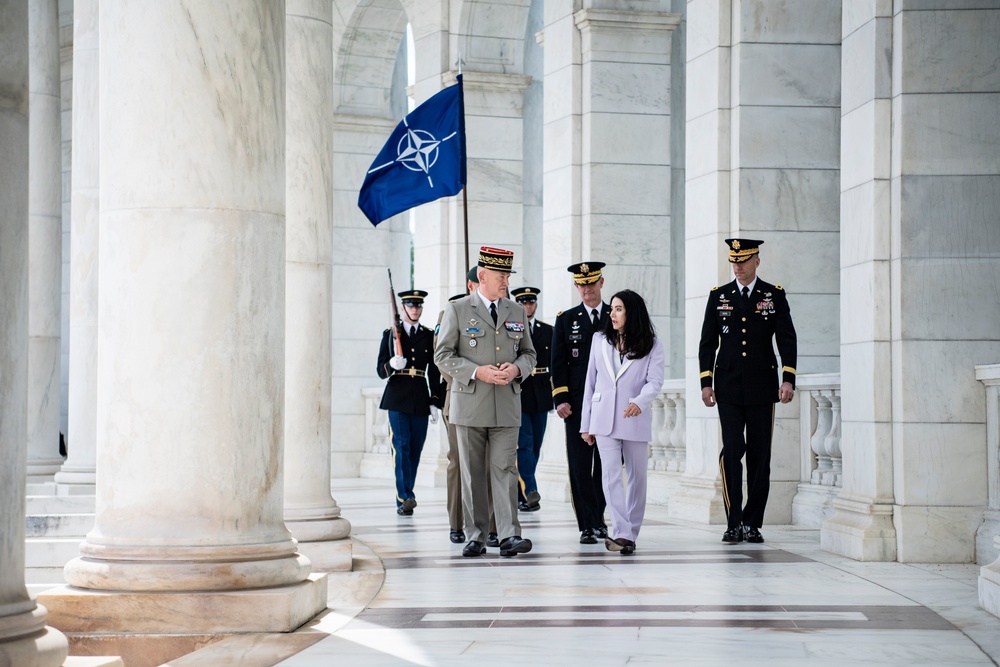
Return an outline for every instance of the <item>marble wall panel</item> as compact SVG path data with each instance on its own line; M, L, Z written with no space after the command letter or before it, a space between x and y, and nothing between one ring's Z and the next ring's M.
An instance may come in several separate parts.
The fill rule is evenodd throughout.
M605 300L609 302L614 293L624 289L632 289L641 295L646 302L651 315L665 316L669 313L670 299L669 290L663 287L668 283L670 272L669 267L646 265L628 264L615 266L610 280L606 281L602 294ZM661 331L661 336L665 336L667 332Z
M899 204L905 230L899 241L900 251L903 257L977 258L984 259L997 256L1000 251L1000 237L997 233L997 212L1000 208L1000 175L975 175L971 176L938 176L934 177L906 176L900 180L901 199Z
M333 375L331 388L338 399L333 402L334 410L340 414L354 411L341 403L340 397L353 402L353 394L345 393L337 393L339 383L355 378L363 379L366 386L376 385L382 382L378 377L376 370L379 344L384 327L376 325L362 330L355 326L355 335L362 337L355 339L335 339L332 357ZM362 403L352 404L351 408L361 409ZM385 317L386 325L389 317Z
M832 107L840 105L840 44L758 44L748 43L741 45L738 62L740 83L739 98L741 105Z
M890 336L889 322L885 314L889 309L890 279L889 263L885 261L872 261L841 267L840 272L841 294L843 298L842 308L844 316L840 321L840 339L842 344L862 343L875 340L888 340Z
M894 417L897 421L919 423L923 422L962 423L984 424L986 418L982 395L982 386L975 378L974 366L989 363L996 359L998 350L997 341L993 339L980 341L932 341L910 340L894 345L893 365L899 365L895 373L901 383L895 394Z
M624 29L611 28L607 29L601 28L599 17L596 22L591 24L589 39L584 40L588 49L584 56L584 60L622 63L631 66L637 64L648 64L669 65L671 33L665 29L641 29L638 25Z
M733 5L733 34L737 42L765 42L791 44L799 43L814 44L839 44L841 36L841 3L828 0L798 0L791 6L784 0L743 0Z
M738 161L741 167L766 167L839 169L840 108L740 107L734 121L739 123L738 139L739 145Z
M873 18L891 18L893 11L893 0L842 0L842 33L845 38L861 28Z
M940 11L906 11L901 13L896 24L901 33L899 46L903 52L901 89L907 93L997 92L1000 88L1000 66L996 59L996 46L1000 28L1000 6L982 10L956 11L950 7L939 6Z
M686 93L685 97L686 113L688 120L719 109L724 109L730 107L730 91L729 80L731 49L714 49L686 63Z
M583 79L583 107L585 111L614 113L663 114L665 109L669 109L670 89L670 67L665 65L627 64L612 62L591 62L584 66Z
M335 306L331 320L331 335L335 351L338 350L341 341L363 339L377 331L378 335L389 326L391 318L388 300L388 290L384 288L380 292L383 301L374 301L366 303L351 303L340 300ZM348 285L342 285L338 288L342 293L347 291ZM355 285L349 285L352 292ZM425 309L429 314L432 309ZM378 342L373 339L373 345Z
M666 216L645 215L598 215L590 215L591 226L590 237L591 251L594 258L614 265L627 264L668 266L670 262L671 244L668 232L670 227L670 218Z
M640 165L629 165L592 163L584 171L583 187L590 202L589 213L595 214L614 213L625 211L637 215L651 215L662 214L669 211L669 198L670 166Z
M875 99L860 106L844 115L841 121L842 134L840 139L841 159L842 188L846 190L874 179L887 179L891 175L892 103L889 99Z
M515 253L515 270L520 268L520 249L523 241L521 207L520 203L469 201L470 252L477 257L476 249L482 244L502 247Z
M895 422L894 427L896 462L894 492L896 502L901 505L930 505L934 506L969 505L985 507L988 499L986 454L985 447L986 440L985 423L905 423Z
M685 164L686 172L689 182L697 177L716 172L729 170L731 161L730 136L732 131L730 122L731 112L727 109L720 109L688 120L686 130L686 143L692 149L687 152Z
M566 66L545 75L546 89L543 106L543 113L546 125L556 119L580 113L580 101L577 95L581 88L581 78L582 74L579 67L573 66Z
M599 155L600 161L604 163L661 165L670 162L670 147L669 116L659 115L615 113L591 113L584 116L584 133L589 137L589 146L584 147L584 160L588 158L587 152Z
M580 31L576 28L571 5L567 3L546 3L543 36L543 47L546 54L558 54L558 57L544 57L544 76L547 78L563 68L570 68L581 63ZM559 13L559 17L550 16L552 8Z
M732 25L731 0L689 0L687 7L687 56L689 61L719 47L727 47L731 45Z
M977 506L965 507L949 507L935 506L929 507L895 506L893 520L897 535L897 561L903 563L964 563L975 562L975 531L982 523L982 508Z
M841 365L842 420L858 422L881 422L886 423L892 418L892 355L891 344L886 341L865 341L856 343L846 343L841 345Z
M867 20L853 32L845 36L841 48L841 59L843 71L849 73L841 92L841 107L844 112L849 112L876 98L887 98L891 96L891 69L892 22L889 17L878 20Z
M842 268L877 260L885 260L889 258L890 250L890 185L888 180L872 180L841 192L841 223L840 258Z
M822 294L839 295L839 280L837 274L839 263L838 233L834 232L801 232L797 233L771 232L763 225L744 226L743 233L754 238L759 238L765 241L760 250L760 265L757 274L766 281L783 286L793 294ZM810 270L805 271L801 268L804 261L809 263Z
M702 176L689 179L686 184L684 205L685 231L688 239L707 234L711 235L713 244L716 240L718 222L729 215L730 199L729 173L712 171Z
M992 257L959 257L950 258L908 259L902 262L893 261L899 272L898 283L907 287L901 291L898 313L894 312L893 329L901 339L928 339L945 341L996 340L1000 324L1000 309L996 309L996 299L984 287L1000 284L1000 266ZM982 359L975 362L980 364L991 363L996 360Z
M885 422L875 422L867 420L848 420L845 416L842 402L841 445L844 462L851 462L843 467L843 489L851 489L851 495L873 498L877 498L880 502L892 502L892 497L879 494L884 490L892 488L892 424Z
M700 305L693 314L689 309L686 316L689 321L693 316L691 332L695 339L694 351L696 352L697 341L704 316L706 301L712 287L722 285L733 280L729 262L725 260L725 253L721 239L712 235L693 239L689 237L686 243L686 247L689 257L686 267L686 298L696 300Z
M570 165L578 165L581 161L581 148L580 141L576 138L580 135L582 124L582 117L578 115L567 115L545 122L544 131L545 172L549 173L553 169L562 169Z
M580 166L570 165L544 173L543 181L545 194L544 211L547 226L552 219L565 218L579 214ZM546 237L546 247L552 247L553 240ZM567 265L572 262L568 260Z
M345 265L334 260L332 267L332 291L335 304L385 303L385 307L388 308L388 288L385 262L379 262L372 265Z
M467 113L466 120L467 149L470 163L479 159L512 160L521 158L523 146L523 120L516 117L506 118L495 116L474 116Z
M840 219L838 203L840 186L839 170L753 169L741 169L733 173L737 176L740 207L740 221L766 221L771 224L770 229L786 231L839 231Z
M1000 173L1000 93L988 93L937 95L909 94L901 96L898 106L894 105L894 134L898 132L900 144L899 151L902 171L908 175L971 175ZM894 165L893 174L899 174L900 170ZM955 128L962 128L958 134Z
M468 160L467 172L466 196L471 200L493 203L514 203L520 205L523 193L522 182L522 162L518 160L489 159ZM461 199L461 195L457 195L457 199Z
M840 298L838 294L791 294L787 295L797 335L797 372L802 373L839 372L839 334Z
M391 236L382 229L376 230L369 223L367 227L339 227L332 230L333 247L332 262L334 266L343 266L349 270L363 266L361 262L368 258L366 264L372 264L374 269L380 267L382 263L376 258L389 256Z

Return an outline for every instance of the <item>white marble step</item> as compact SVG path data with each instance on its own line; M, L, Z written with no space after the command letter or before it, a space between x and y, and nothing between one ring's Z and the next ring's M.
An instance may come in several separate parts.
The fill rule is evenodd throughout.
M26 516L25 531L26 538L58 537L71 537L78 536L82 538L93 528L95 521L95 513L62 513L58 514L50 514L34 515L30 514Z
M61 667L124 667L124 663L120 657L114 656L68 656Z
M28 538L25 542L25 562L27 568L63 567L68 561L78 556L80 544L84 541L83 535L78 537L64 537Z
M96 496L92 495L44 495L32 496L28 495L26 499L26 515L95 513Z

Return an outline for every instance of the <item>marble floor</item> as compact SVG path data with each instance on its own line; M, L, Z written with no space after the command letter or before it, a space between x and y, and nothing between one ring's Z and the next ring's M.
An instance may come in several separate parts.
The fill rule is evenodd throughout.
M354 528L355 572L330 577L330 610L296 633L299 645L273 654L281 667L437 665L769 665L997 665L1000 660L1000 620L979 608L977 598L978 565L858 563L819 550L819 531L766 525L763 544L724 545L720 540L723 528L669 521L662 507L649 506L635 555L624 556L606 551L603 545L580 545L571 505L543 500L541 511L520 514L522 534L535 542L532 552L507 559L492 549L479 558L462 558L461 546L449 542L443 489L420 488L413 517L397 517L388 480L334 480L334 496ZM227 649L223 641L199 656L213 664L244 664L220 658Z

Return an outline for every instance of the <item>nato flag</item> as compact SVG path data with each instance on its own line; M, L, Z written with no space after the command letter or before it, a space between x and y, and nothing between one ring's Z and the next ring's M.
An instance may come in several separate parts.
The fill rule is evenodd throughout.
M392 216L422 204L459 193L466 182L466 160L464 110L461 75L457 75L458 83L439 92L412 111L399 123L368 170L359 194L358 205L374 226Z

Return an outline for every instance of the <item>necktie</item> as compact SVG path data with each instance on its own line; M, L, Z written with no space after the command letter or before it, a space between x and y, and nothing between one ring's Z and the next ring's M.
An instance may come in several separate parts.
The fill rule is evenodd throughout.
M743 285L742 290L742 296L745 303L749 300L749 294L748 287Z
M491 302L490 307L490 312L494 325L496 325L498 318L496 304Z
M599 315L596 308L591 310L592 318L592 322L594 329L597 329L599 324Z
M412 337L416 334L415 333L416 327L411 326L409 329L409 336Z

